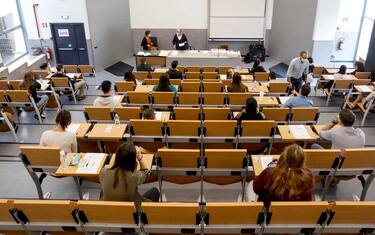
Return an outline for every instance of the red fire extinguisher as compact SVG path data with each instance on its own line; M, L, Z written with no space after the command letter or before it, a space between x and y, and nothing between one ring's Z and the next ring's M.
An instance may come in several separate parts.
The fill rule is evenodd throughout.
M339 49L337 50L343 50L344 48L345 38L340 38L338 42L337 48Z
M47 47L43 47L43 53L46 54L48 60L52 60L52 52L51 48Z

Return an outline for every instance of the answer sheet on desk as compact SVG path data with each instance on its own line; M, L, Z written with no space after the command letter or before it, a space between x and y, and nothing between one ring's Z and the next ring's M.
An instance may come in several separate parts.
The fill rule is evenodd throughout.
M289 128L292 133L294 137L294 138L299 139L306 139L310 138L310 136L306 129L304 125L290 125Z
M76 134L81 124L73 124L73 123L69 125L66 129L68 131L72 133L75 133Z
M97 172L98 172L100 166L105 156L105 154L99 153L86 153L84 157L80 162L77 171L77 173L94 174Z
M269 163L271 163L273 161L273 157L271 156L264 156L260 157L260 158L262 166L262 169L266 169L268 167Z

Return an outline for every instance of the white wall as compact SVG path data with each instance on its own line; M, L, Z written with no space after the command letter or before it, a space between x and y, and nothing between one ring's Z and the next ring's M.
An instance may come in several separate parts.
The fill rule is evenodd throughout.
M38 39L37 29L35 23L34 15L33 10L33 4L40 4L37 8L37 12L41 34L41 38L46 39L51 39L51 34L50 23L84 23L86 38L88 39L90 38L90 34L88 22L86 2L85 0L21 0L21 5L25 21L27 31L29 39ZM67 19L63 19L62 15L63 16L67 16ZM47 24L47 27L43 27L43 24Z
M130 0L130 5L131 27L134 29L142 29L146 28L153 29L173 29L177 28L188 29L207 29L208 13L208 0L157 0Z
M337 20L339 12L340 4L341 0L319 0L318 2L314 29L313 40L316 41L325 41L334 40L337 27Z
M272 28L272 20L274 4L274 0L267 0L266 3L266 29L268 30Z

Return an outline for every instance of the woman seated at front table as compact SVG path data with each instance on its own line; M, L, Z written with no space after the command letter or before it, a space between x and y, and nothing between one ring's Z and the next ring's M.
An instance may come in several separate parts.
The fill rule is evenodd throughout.
M313 193L315 181L314 180L314 175L311 170L305 167L305 155L302 148L296 144L287 146L281 154L274 167L268 167L253 181L253 191L259 196L258 201L263 201L266 207L269 207L271 201L311 201Z
M69 111L62 109L57 114L55 119L56 125L54 129L45 131L42 135L40 141L40 145L47 147L58 147L66 153L77 152L77 143L76 134L66 130L71 123L71 115Z
M152 188L142 195L138 191L138 186L144 183L149 175L149 171L147 168L145 160L143 156L141 148L137 147L132 143L124 143L118 147L114 163L110 168L103 168L99 177L102 190L102 199L106 201L133 201L139 210L142 201L150 201L157 202L159 199L159 192L157 188ZM140 170L136 170L139 163L140 165Z
M160 77L158 85L154 86L153 91L160 92L172 92L177 93L177 88L173 85L170 83L169 78L167 74L162 74Z
M264 120L265 118L264 114L260 112L259 111L258 105L256 99L252 97L249 97L246 102L246 107L240 112L236 115L235 119L240 120L238 121L247 120Z
M248 89L242 82L242 78L240 74L236 72L236 73L233 74L232 83L227 87L227 91L230 92L247 92L248 90Z

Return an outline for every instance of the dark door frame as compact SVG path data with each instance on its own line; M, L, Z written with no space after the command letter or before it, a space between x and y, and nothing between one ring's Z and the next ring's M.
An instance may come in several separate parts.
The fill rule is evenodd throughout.
M50 23L51 35L51 36L53 43L54 51L56 59L56 64L60 63L59 62L58 60L59 56L59 53L57 49L56 41L54 35L55 37L55 32L54 27L60 25L73 25L71 26L81 25L83 27L84 31L85 32L86 32L84 23L77 23L71 22L73 23ZM86 47L87 55L88 57L88 52L87 43L86 43ZM86 41L87 42L86 33L84 34L85 38L85 43ZM77 42L77 39L76 40Z

